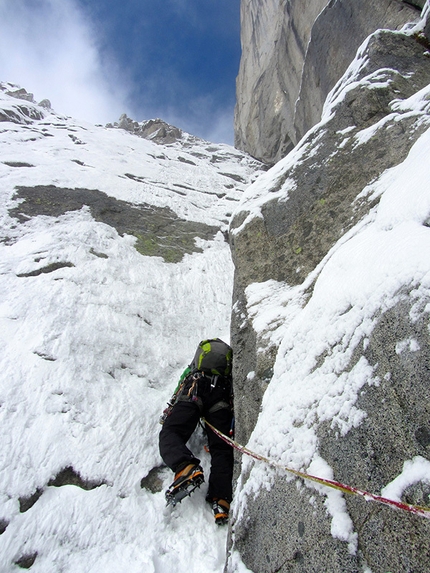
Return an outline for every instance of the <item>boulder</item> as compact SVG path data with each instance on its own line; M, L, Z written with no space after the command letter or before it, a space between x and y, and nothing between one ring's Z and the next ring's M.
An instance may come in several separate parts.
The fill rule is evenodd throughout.
M50 100L48 99L42 99L38 104L39 106L44 108L48 110L52 110L52 106Z

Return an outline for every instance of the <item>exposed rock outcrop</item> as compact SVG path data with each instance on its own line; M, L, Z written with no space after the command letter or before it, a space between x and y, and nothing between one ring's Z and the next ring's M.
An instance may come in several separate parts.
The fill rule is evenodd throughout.
M6 110L0 114L0 122L5 121L10 121L18 123L30 123L34 120L39 120L43 118L44 114L40 112L33 106L27 106L23 103L22 105L14 106L16 109ZM27 92L27 90L15 84L7 82L0 82L0 91L13 98L34 104L35 102L33 93ZM43 99L37 105L49 111L52 111L51 101L47 99Z
M241 23L242 55L237 84L237 100L235 118L235 146L270 165L285 156L308 130L320 120L323 105L328 93L347 68L359 46L369 34L380 28L399 29L408 22L419 17L419 6L422 2L405 3L400 0L362 0L358 3L354 0L268 0L263 3L259 0L241 0Z
M162 145L172 144L185 138L197 139L196 138L185 133L180 129L167 123L160 119L153 119L140 122L134 121L125 114L123 114L116 123L107 125L107 127L115 127L123 129L140 137L151 140L155 143Z
M20 88L20 87L13 84L2 84L2 91L5 91L6 94L12 97L33 103L34 103L34 97L32 93L27 92L24 88Z
M231 223L231 242L236 271L232 325L232 341L236 355L235 388L238 441L244 443L251 439L264 453L270 425L289 421L296 434L290 440L281 426L274 451L292 466L303 453L297 450L309 431L315 448L307 463L324 460L339 480L376 493L402 473L403 461L430 457L430 409L428 403L430 350L428 325L430 293L419 272L400 278L388 273L369 294L370 300L359 302L359 285L343 308L332 312L337 327L317 340L303 327L299 317L309 315L322 288L318 283L334 253L373 221L381 200L377 184L382 174L406 161L413 145L430 128L430 54L425 36L379 30L370 37L347 72L329 96L321 122L310 131L297 148L249 188ZM232 528L232 552L226 571L236 571L237 555L252 572L348 573L394 571L426 573L430 557L430 522L355 498L345 500L349 524L340 536L328 494L269 470L244 462L239 479ZM308 406L301 396L313 382L332 376L331 385L340 380L354 380L359 389L339 400L355 410L356 420L325 412L322 404L335 390L311 398ZM403 502L429 504L429 485L419 482L403 493ZM342 275L333 276L333 299L340 298ZM279 403L280 387L292 387L288 405ZM428 233L428 212L416 219L423 233ZM254 474L261 472L266 487L255 488ZM330 2L327 11L345 7L347 2ZM273 303L263 306L269 297L278 300L279 312L274 312ZM398 2L385 2L387 9L400 8ZM314 315L315 329L319 329L320 316ZM268 386L271 398L261 402ZM344 263L354 270L354 259ZM369 270L374 253L368 252ZM290 11L294 2L282 7ZM295 370L303 376L294 380ZM364 375L358 384L358 370Z
M18 206L10 210L10 215L23 222L32 217L43 215L58 217L66 212L79 210L84 206L89 208L94 219L114 227L122 235L127 234L137 237L135 247L142 255L163 257L167 262L179 262L186 253L201 252L201 250L195 243L195 238L211 239L217 234L219 228L201 223L182 220L169 208L158 208L147 204L135 205L110 197L99 190L59 188L53 185L43 186L19 187L14 197L23 200ZM58 263L60 267L50 265L21 276L36 276L41 273L46 273L65 266L70 266L70 263Z

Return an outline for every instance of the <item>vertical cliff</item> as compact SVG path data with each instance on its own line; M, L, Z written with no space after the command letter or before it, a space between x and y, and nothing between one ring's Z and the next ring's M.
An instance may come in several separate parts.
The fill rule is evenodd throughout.
M430 145L430 5L427 1L421 23L400 31L380 30L368 36L320 110L321 119L288 155L248 188L232 220L230 232L235 271L232 341L236 355L235 388L238 441L284 466L328 478L415 505L430 505L430 373L429 313L430 309L430 169L428 160ZM234 504L227 572L242 571L244 566L253 572L354 573L427 573L430 560L430 520L392 509L291 477L286 473L246 457L242 458ZM258 99L256 90L239 94L238 113L252 97L260 103L259 128L254 125L257 142L267 156L274 152L270 141L265 144L261 109L274 120L270 98ZM385 2L387 14L416 14L415 9L396 2ZM317 19L327 16L327 10L345 9L348 2L330 2ZM358 28L374 3L360 2ZM308 117L305 96L301 96L304 124L317 121ZM289 15L295 2L282 4ZM266 63L275 58L262 50Z
M235 117L235 146L270 164L275 163L296 145L305 132L319 121L325 99L328 93L347 68L359 46L369 34L380 28L398 29L419 15L418 6L423 4L423 0L406 3L401 0L362 0L358 2L353 0L241 0L241 29L242 55L237 84L237 101Z

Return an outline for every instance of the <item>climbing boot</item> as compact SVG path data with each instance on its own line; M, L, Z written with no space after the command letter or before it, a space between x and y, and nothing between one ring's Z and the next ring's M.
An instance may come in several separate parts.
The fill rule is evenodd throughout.
M229 511L230 507L230 503L225 500L221 499L214 499L212 505L216 525L225 525L228 521Z
M169 487L165 494L167 505L171 505L174 507L177 503L182 501L185 497L190 496L192 492L204 482L204 476L201 466L193 464L189 464L175 474L175 478L173 482Z

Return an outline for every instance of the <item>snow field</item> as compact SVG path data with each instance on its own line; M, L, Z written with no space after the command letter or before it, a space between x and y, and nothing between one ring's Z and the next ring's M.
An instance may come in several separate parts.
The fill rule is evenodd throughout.
M158 452L158 419L182 369L191 358L199 340L213 333L228 337L229 305L232 271L228 248L221 234L199 254L186 256L181 264L170 265L157 258L142 257L134 250L131 237L120 238L110 227L93 221L85 209L62 216L54 225L50 217L40 217L26 223L23 239L10 246L1 245L2 291L10 295L0 306L2 329L2 373L0 421L4 437L1 458L2 517L11 523L0 539L5 564L26 553L38 552L32 571L68 571L125 570L132 561L149 564L172 535L172 526L180 519L177 533L149 571L193 570L188 563L182 570L179 552L187 554L183 528L188 529L188 540L193 539L194 551L208 553L207 571L219 571L224 557L225 532L215 532L213 518L201 495L185 501L182 507L164 512L164 493L152 494L140 488L140 479L161 462ZM48 487L32 509L20 514L16 498L31 496L64 468L72 466L83 478L107 484L88 492L74 486ZM56 260L72 262L75 266L32 277L16 276ZM191 529L202 532L202 518L208 530L207 540ZM165 488L171 482L171 471L164 471ZM187 525L178 516L185 511ZM107 258L96 257L92 252L103 253Z
M180 143L162 147L119 130L99 128L46 112L41 122L1 123L0 204L1 231L0 254L0 425L3 443L0 452L0 522L5 530L0 535L0 572L18 571L17 560L38 554L30 571L43 573L140 572L156 573L187 572L221 573L224 565L227 528L216 528L210 506L205 501L206 485L174 509L165 507L164 492L174 477L169 469L160 470L157 494L141 487L141 480L162 463L158 450L159 417L201 339L218 336L228 341L233 277L233 268L229 248L221 231L210 241L197 240L202 252L184 256L182 262L172 265L157 257L142 257L134 247L135 237L121 236L110 226L94 221L87 207L57 217L39 216L20 224L9 216L8 209L16 205L13 195L16 186L55 185L59 187L96 189L123 200L171 208L181 217L224 228L230 212L256 168L255 162L232 148L198 141L182 148ZM98 485L89 491L75 485L47 485L63 470L71 466L83 481ZM191 445L209 475L209 457L203 451L204 438L198 432ZM0 92L0 105L14 109L20 102ZM25 511L20 503L39 491L40 497ZM126 176L126 172L142 179L137 181ZM244 184L220 172L241 178Z

